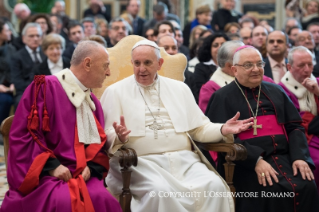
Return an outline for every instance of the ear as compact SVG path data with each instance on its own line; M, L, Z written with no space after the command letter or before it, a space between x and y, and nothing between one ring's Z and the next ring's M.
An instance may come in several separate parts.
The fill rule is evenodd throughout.
M89 72L91 68L91 58L90 57L86 57L83 61L82 63L85 70Z
M291 64L287 63L287 68L290 72L291 66Z
M231 70L234 76L236 77L237 73L237 67L235 66L231 66Z
M164 62L164 59L162 58L160 58L158 62L159 63L159 67L158 72L160 70Z

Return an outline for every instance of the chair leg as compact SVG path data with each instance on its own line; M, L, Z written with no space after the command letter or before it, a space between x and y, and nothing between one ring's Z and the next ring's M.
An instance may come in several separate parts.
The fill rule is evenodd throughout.
M227 162L222 165L224 165L225 173L225 179L227 183L230 188L231 192L235 192L236 191L235 188L233 184L233 177L234 173L235 165L233 162L229 161L227 161ZM235 196L233 196L234 201L235 203Z
M120 196L120 204L123 212L130 212L130 205L132 197L129 186L130 186L131 172L133 171L131 171L126 168L122 169L121 168L123 183L123 190L121 195Z

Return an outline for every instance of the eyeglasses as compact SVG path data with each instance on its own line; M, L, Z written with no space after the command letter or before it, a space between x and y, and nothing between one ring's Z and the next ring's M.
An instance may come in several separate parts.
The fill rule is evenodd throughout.
M256 64L257 68L264 68L265 64L265 62L261 61L263 62L259 62L255 64L253 63L244 63L243 65L237 64L234 65L236 66L240 66L244 67L245 70L249 70L253 69Z
M112 27L112 31L113 30L117 31L121 29L124 31L126 31L126 27L125 26L121 27L119 26L116 26Z

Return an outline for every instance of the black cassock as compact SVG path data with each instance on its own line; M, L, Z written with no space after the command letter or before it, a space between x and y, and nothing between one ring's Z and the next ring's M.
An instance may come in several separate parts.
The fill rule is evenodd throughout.
M235 173L233 181L237 192L257 192L249 197L248 193L237 193L236 202L236 212L295 212L299 211L306 212L319 212L319 199L316 186L314 181L303 180L299 171L297 176L293 176L292 163L296 160L304 160L309 164L310 168L315 169L314 164L310 156L306 139L304 133L304 129L301 125L301 119L297 110L280 86L266 82L262 82L260 96L258 112L258 116L274 115L277 119L278 124L283 125L286 135L270 135L242 140L235 134L235 143L239 143L245 146L249 155L245 161L236 161ZM206 114L213 123L224 123L235 115L238 110L240 113L240 120L249 118L253 116L249 107L243 95L234 81L228 85L222 88L213 94L207 107ZM278 177L279 183L273 182L273 186L268 185L265 187L259 184L257 175L255 171L255 166L257 161L260 156L274 168L279 173ZM259 87L252 89L243 86L239 84L248 99L254 113L256 112ZM223 156L219 155L217 168L220 174L224 177L224 168L222 164L226 161ZM212 162L208 152L203 151L206 157Z

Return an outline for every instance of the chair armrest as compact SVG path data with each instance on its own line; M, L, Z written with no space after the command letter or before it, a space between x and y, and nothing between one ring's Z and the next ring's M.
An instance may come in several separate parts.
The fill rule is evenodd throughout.
M247 157L247 151L245 147L243 145L234 143L204 143L196 142L196 145L202 149L206 150L207 151L224 152L227 153L225 157L226 161L229 162L239 160L245 160Z
M130 148L125 148L123 147L117 151L121 154L119 154L119 161L121 168L122 166L121 173L122 171L123 186L122 193L120 196L120 204L122 208L123 212L130 212L130 205L132 197L129 186L130 186L131 174L132 171L129 169L133 164L133 166L137 166L138 160L138 158L135 150Z

